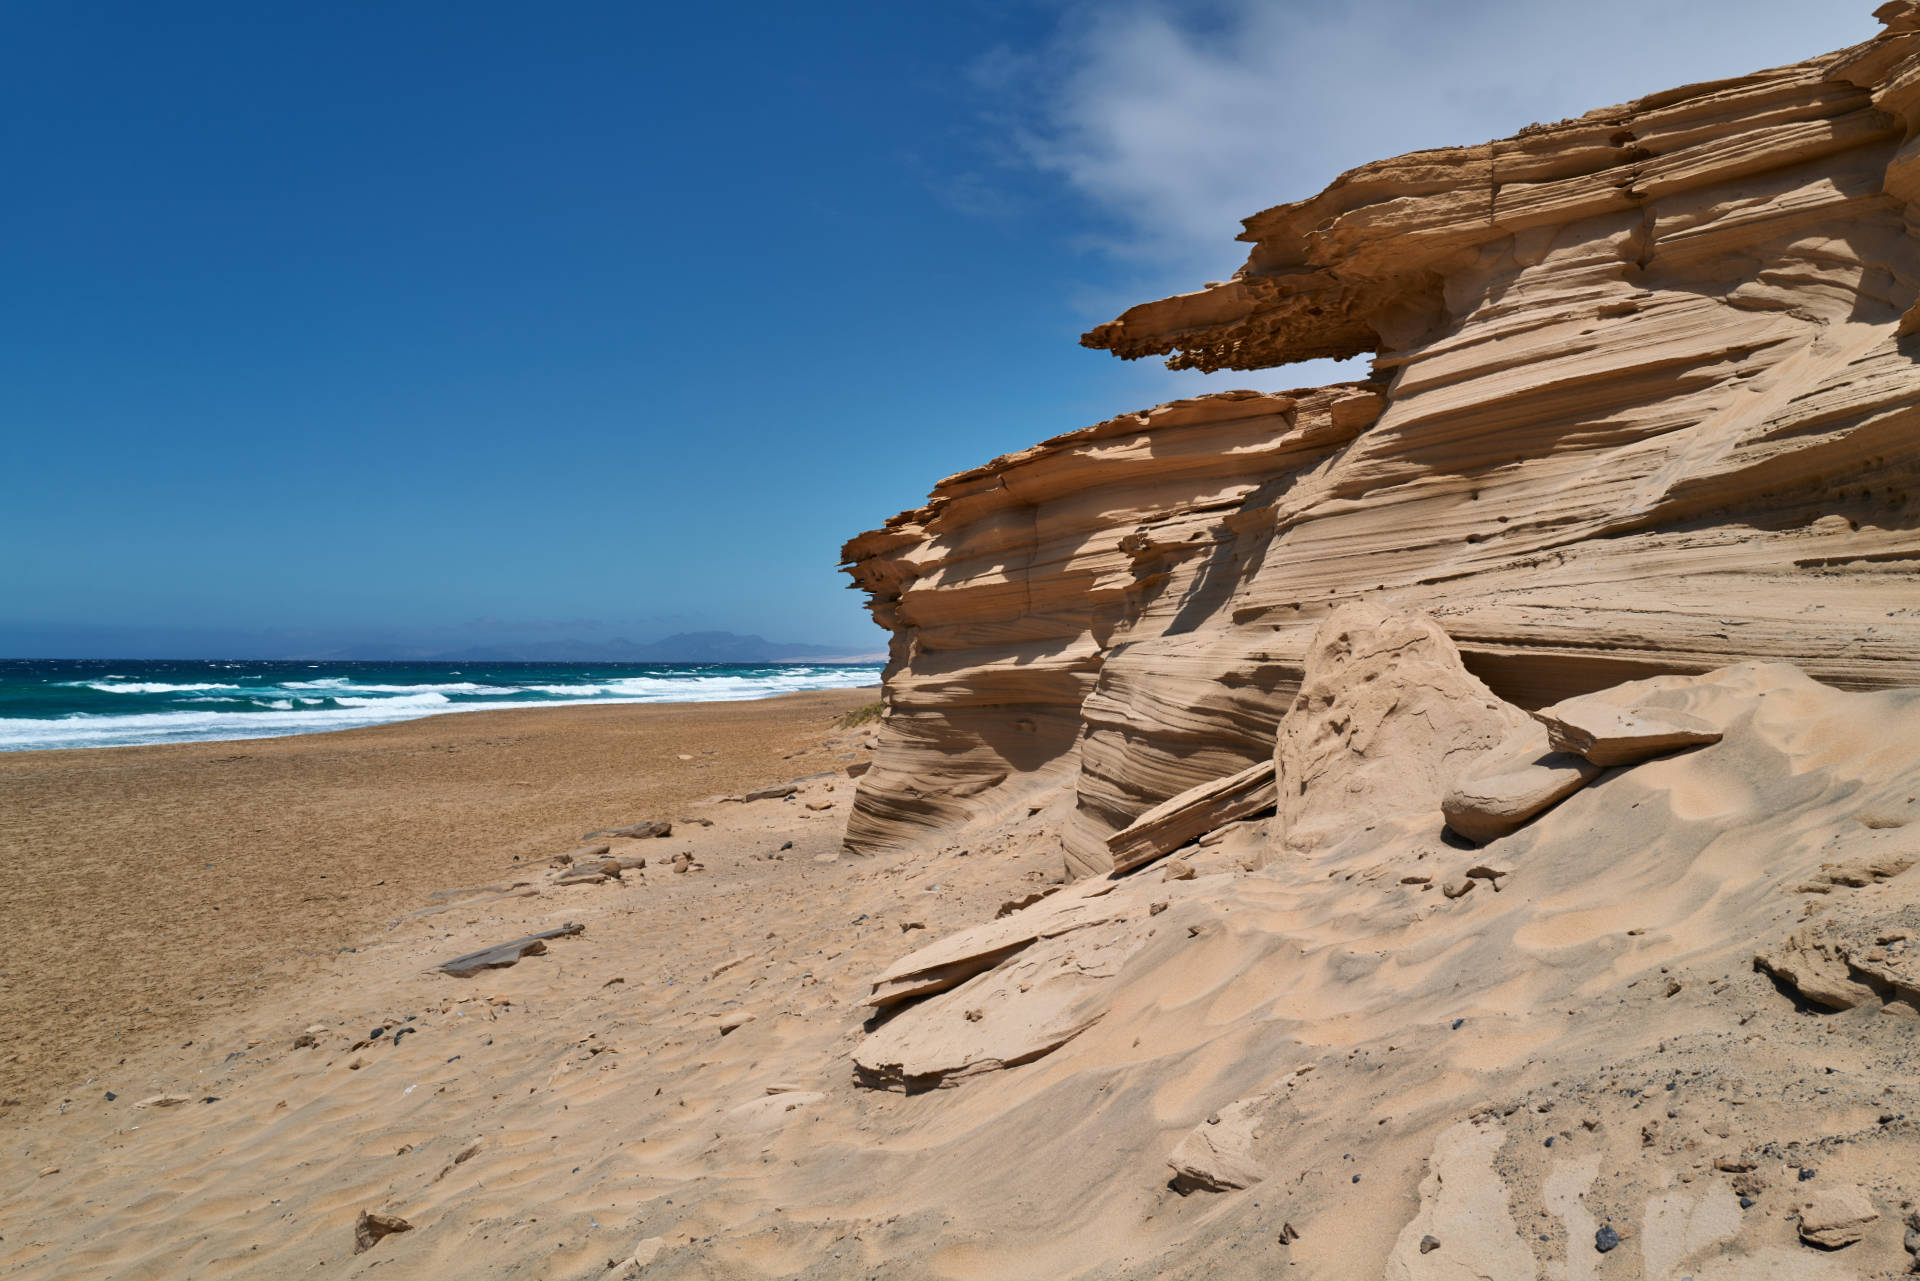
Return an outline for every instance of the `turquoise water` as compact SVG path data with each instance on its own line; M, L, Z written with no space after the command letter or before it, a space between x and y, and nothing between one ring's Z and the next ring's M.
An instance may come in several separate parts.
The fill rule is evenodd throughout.
M877 685L880 664L679 664L151 661L115 660L0 660L0 751L270 737L363 726L463 710L605 703L724 701L759 698L792 691Z

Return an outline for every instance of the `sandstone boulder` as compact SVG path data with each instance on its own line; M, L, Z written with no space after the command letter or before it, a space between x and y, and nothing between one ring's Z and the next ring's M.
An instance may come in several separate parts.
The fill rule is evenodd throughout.
M1802 1240L1822 1248L1838 1249L1860 1241L1868 1228L1879 1216L1865 1192L1856 1185L1828 1188L1815 1194L1802 1205L1799 1216L1798 1233Z
M1500 744L1526 725L1526 714L1497 697L1463 666L1457 647L1429 616L1358 602L1335 611L1314 635L1301 687L1280 729L1275 754L1278 787L1279 843L1288 850L1305 851L1346 838L1361 822L1438 811L1449 780L1476 756Z

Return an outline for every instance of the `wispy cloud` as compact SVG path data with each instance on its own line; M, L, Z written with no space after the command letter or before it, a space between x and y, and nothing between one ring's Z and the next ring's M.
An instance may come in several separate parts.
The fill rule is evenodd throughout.
M973 76L1009 149L1084 203L1089 223L1070 238L1102 254L1164 271L1233 270L1245 251L1231 243L1240 219L1278 203L1305 197L1354 164L1422 147L1473 143L1673 85L1738 74L1842 46L1876 32L1867 3L1808 6L1803 0L1619 0L1603 9L1566 0L1471 0L1443 5L1417 0L1327 5L1318 0L1122 0L1067 7L1048 43L1029 50L998 49L978 63Z

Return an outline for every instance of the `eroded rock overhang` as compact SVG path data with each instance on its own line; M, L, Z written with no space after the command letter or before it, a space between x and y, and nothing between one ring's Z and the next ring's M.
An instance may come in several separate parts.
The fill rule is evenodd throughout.
M1701 672L1747 660L1794 662L1822 681L1856 689L1920 683L1920 391L1912 311L1920 286L1914 123L1920 116L1920 22L1903 2L1882 7L1883 36L1800 64L1648 97L1480 146L1416 153L1347 173L1319 196L1248 219L1249 264L1227 284L1136 308L1085 339L1124 357L1167 355L1177 368L1260 368L1312 357L1376 353L1371 381L1284 395L1239 393L1180 402L1079 430L940 482L927 505L847 544L846 566L893 637L881 757L859 793L848 844L874 850L954 827L1068 778L1076 801L1065 844L1075 870L1105 867L1105 839L1161 801L1268 756L1314 627L1336 607L1359 598L1431 613L1501 697L1532 707L1643 675Z

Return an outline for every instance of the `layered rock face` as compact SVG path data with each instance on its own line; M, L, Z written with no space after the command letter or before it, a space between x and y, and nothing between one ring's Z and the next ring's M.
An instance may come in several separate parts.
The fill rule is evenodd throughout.
M1858 47L1739 79L1677 89L1479 146L1420 152L1348 172L1319 196L1247 219L1248 263L1230 282L1135 308L1082 340L1126 358L1165 354L1174 367L1259 369L1305 358L1375 353L1371 381L1283 395L1235 393L1167 405L1066 435L941 482L927 505L847 544L848 569L893 637L883 749L859 796L848 846L876 850L959 825L1035 781L1073 773L1079 808L1064 838L1069 865L1082 873L1110 867L1105 838L1166 798L1269 757L1317 625L1352 600L1431 613L1493 693L1532 708L1640 677L1783 659L1828 683L1854 689L1920 684L1920 336L1920 209L1920 17L1901 2L1882 7L1885 33Z

